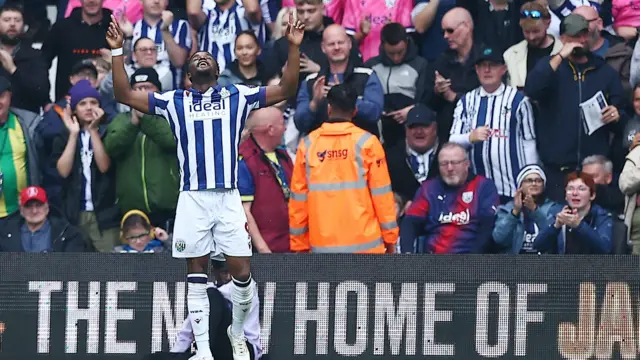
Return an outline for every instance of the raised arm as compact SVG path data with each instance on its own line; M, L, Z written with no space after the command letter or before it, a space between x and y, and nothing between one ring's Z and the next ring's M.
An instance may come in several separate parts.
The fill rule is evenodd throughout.
M294 21L292 12L290 12L289 19L285 35L289 42L288 51L288 59L281 79L278 85L274 85L266 87L266 100L267 106L273 105L289 98L295 95L298 85L300 66L300 60L299 47L303 38L304 32L304 24L297 20Z
M112 63L113 85L114 95L117 101L145 113L150 113L149 104L149 97L148 93L141 91L133 91L130 85L128 76L125 70L123 51L124 35L115 17L111 14L111 21L106 36L106 40L112 50Z

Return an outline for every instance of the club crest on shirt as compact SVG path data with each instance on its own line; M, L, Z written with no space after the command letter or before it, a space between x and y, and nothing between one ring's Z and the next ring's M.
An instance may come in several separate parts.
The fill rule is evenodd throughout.
M511 116L511 110L512 110L510 106L505 106L502 110L502 115L507 119L509 119Z
M226 98L230 96L230 93L226 88L222 88L220 92L220 95L221 99L222 99Z
M462 195L462 200L463 202L468 204L472 202L473 200L474 195L472 191L467 191L469 192L464 192Z

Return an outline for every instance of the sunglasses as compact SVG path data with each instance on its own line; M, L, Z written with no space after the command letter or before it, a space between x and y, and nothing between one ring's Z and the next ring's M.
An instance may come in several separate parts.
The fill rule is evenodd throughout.
M530 10L532 11L527 10L523 10L520 14L520 18L540 19L543 18L543 14L540 11L536 10Z
M146 236L150 235L150 232L146 232L136 235L134 235L126 237L124 238L128 241L136 240L140 240Z
M457 29L459 27L463 24L461 23L459 23L459 24L452 28L444 28L442 29L442 33L445 34L445 33L450 35L450 34L454 33Z

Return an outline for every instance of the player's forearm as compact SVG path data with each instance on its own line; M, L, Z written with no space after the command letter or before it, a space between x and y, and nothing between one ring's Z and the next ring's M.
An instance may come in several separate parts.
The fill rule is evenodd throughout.
M112 68L113 86L114 96L117 101L124 104L131 106L130 99L130 94L132 91L125 68L124 63L124 56L112 56Z
M298 86L300 65L300 60L299 47L295 46L290 43L288 53L288 60L281 79L279 84L282 89L285 93L287 99L295 94Z
M70 133L68 141L62 154L58 160L56 166L58 172L62 178L67 178L71 172L73 165L77 143L78 133Z

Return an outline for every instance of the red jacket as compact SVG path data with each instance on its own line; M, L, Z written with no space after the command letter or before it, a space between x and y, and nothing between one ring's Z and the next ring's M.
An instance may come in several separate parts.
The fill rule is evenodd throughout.
M289 227L288 201L285 197L281 186L265 154L252 137L250 137L240 145L239 152L253 177L255 189L254 199L251 206L251 211L260 232L271 251L275 253L283 253L290 252ZM276 154L283 169L288 183L291 183L293 164L285 150L276 149Z

